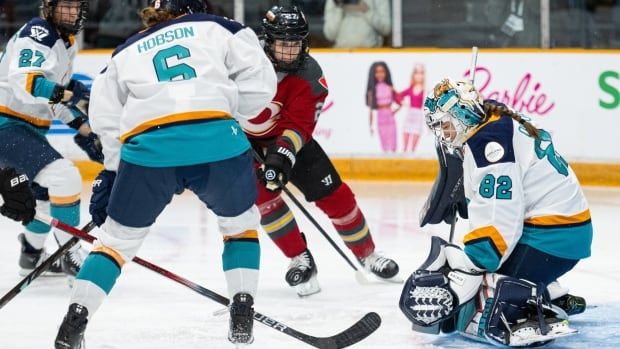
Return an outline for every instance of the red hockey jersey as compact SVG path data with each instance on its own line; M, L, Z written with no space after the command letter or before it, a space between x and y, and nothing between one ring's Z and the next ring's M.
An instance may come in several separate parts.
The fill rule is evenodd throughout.
M278 143L284 141L294 146L297 153L311 138L328 92L328 87L321 68L313 58L309 56L305 60L303 67L295 73L284 74L278 73L279 80L276 94L272 102L274 106L267 108L255 118L248 121L240 120L240 123L248 137L252 140L269 140L278 137Z

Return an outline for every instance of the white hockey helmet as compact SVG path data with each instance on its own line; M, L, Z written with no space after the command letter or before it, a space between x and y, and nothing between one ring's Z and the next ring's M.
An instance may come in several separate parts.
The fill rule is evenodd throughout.
M483 122L486 118L483 108L483 98L471 83L464 81L454 81L447 78L435 85L432 95L427 96L424 103L424 112L427 125L439 140L449 148L455 149L461 147L469 137L474 129Z

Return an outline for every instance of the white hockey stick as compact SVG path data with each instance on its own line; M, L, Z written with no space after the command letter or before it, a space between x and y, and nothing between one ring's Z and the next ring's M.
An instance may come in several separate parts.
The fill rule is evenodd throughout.
M470 78L469 80L472 85L474 84L476 71L477 61L478 51L478 47L473 45L472 50L472 54L470 68Z

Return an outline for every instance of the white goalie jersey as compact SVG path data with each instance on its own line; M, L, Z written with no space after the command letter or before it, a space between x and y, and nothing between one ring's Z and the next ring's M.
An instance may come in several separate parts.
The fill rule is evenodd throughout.
M528 245L551 255L569 259L581 259L589 256L592 237L592 229L588 205L575 174L555 149L550 134L541 129L538 139L529 136L525 128L508 116L494 116L467 140L464 154L464 187L468 205L470 232L464 237L465 251L475 264L489 271L497 271L518 243Z

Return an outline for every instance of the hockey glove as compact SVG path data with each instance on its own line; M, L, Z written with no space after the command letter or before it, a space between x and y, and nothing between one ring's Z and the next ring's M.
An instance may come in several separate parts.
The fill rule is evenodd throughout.
M104 158L102 151L102 145L100 140L98 136L93 131L86 136L83 136L78 133L74 136L74 141L88 156L91 160L99 163L103 164Z
M29 182L26 175L18 175L13 167L0 170L0 190L4 203L0 208L0 214L17 221L21 221L25 225L29 223L34 219L35 213L35 201L29 186Z
M295 162L295 154L289 149L280 145L275 144L270 146L267 152L263 166L258 170L257 175L267 190L272 191L280 190L288 181L291 170Z
M72 97L67 101L62 103L70 107L76 107L82 109L83 113L87 113L89 100L90 100L90 89L84 85L84 84L77 80L72 79L66 88L68 90L72 92Z
M98 226L101 226L105 221L107 217L107 208L116 174L116 172L106 170L102 170L93 183L92 190L92 194L89 207L89 213L91 214L93 222Z

